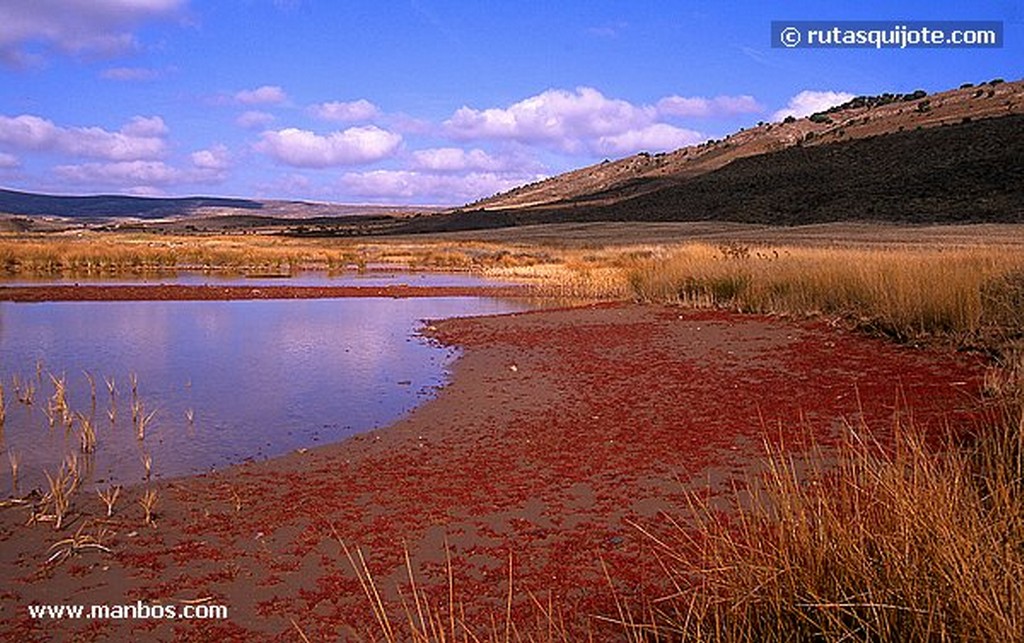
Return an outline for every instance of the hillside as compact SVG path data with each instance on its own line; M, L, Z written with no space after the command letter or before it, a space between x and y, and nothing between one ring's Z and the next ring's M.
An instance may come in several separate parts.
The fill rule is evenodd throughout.
M722 139L664 154L640 154L617 161L608 161L503 193L442 216L418 217L396 227L404 232L439 232L536 224L606 221L712 221L786 225L855 221L910 223L1024 223L1024 82L993 82L927 96L922 93L862 97L824 113L748 129Z
M787 148L781 151L738 159L719 169L676 182L655 178L637 179L627 187L634 193L625 197L622 186L545 206L488 210L469 210L444 216L416 219L403 226L407 232L462 230L534 224L603 221L720 221L782 225L796 225L842 221L865 221L911 223L1024 223L1024 115L1015 115L910 132L901 132L829 145Z
M779 123L762 123L720 139L662 154L643 153L569 172L470 204L467 209L498 210L512 208L530 208L567 201L610 202L671 186L682 180L712 172L739 159L767 154L795 147L810 148L904 131L960 124L967 121L1024 113L1024 81L1006 83L996 80L976 86L967 86L929 96L922 91L902 95L894 94L857 98L844 105L810 117Z

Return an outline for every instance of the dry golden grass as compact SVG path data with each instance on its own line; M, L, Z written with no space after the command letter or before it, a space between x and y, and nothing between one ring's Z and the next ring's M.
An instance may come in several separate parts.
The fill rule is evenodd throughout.
M749 311L795 314L844 316L902 339L936 333L963 338L978 332L1000 306L1014 318L1024 304L1020 283L1024 282L1024 260L1019 245L997 243L982 236L931 244L894 243L836 247L823 244L752 245L694 243L611 245L598 248L443 238L383 240L379 241L272 237L257 235L185 236L84 232L79 236L32 234L0 234L0 271L12 275L108 275L180 269L287 273L302 269L337 270L383 264L408 268L465 271L536 284L543 293L559 297L675 301L698 306L722 306ZM1000 282L1012 274L1023 275L1015 281Z
M153 489L147 489L138 500L138 503L144 512L144 524L155 526L154 518L155 514L155 509L157 502L157 492Z
M838 458L837 466L824 466L825 457L811 457L798 466L789 454L774 449L768 452L768 472L730 515L715 514L694 500L689 517L679 521L676 540L661 541L678 593L659 604L658 630L686 639L717 641L846 640L899 641L976 640L999 641L1024 640L1024 514L1022 405L1004 405L999 418L982 429L972 444L935 448L909 426L897 431L896 443L882 447L871 442L862 428L851 432L850 440L827 459Z
M1007 305L1014 274L1024 274L1024 256L1014 250L986 247L962 249L832 249L789 247L755 249L737 246L713 247L696 245L682 248L662 256L639 260L629 271L629 281L635 295L644 300L677 301L696 306L722 306L748 311L795 314L846 316L900 338L937 334L959 337L978 333L997 307Z
M510 552L506 577L502 580L505 592L504 604L488 615L467 618L465 604L458 595L450 554L446 546L447 585L443 593L433 598L421 587L407 549L405 555L406 582L398 590L399 597L396 601L385 598L386 589L376 580L362 551L350 549L331 526L350 570L354 572L373 615L373 623L359 627L362 640L389 643L408 641L415 643L564 643L595 640L595 630L567 624L559 607L551 601L544 602L529 593L534 616L527 624L513 617L513 603L517 596L514 569L514 557ZM294 618L291 623L304 640L306 636ZM639 640L629 636L628 641Z
M114 507L122 489L121 485L112 485L104 490L97 490L97 494L105 506L106 508L106 517L112 517Z
M504 244L434 240L415 243L396 241L373 242L338 239L313 239L255 235L189 236L84 232L74 236L46 234L0 234L0 275L17 276L109 276L166 272L180 269L283 274L307 269L333 271L364 268L371 264L386 264L417 269L453 270L481 270L485 267L531 265L548 260L544 249L520 249Z
M51 476L48 471L44 471L48 486L48 490L41 500L42 509L33 515L33 521L53 521L55 530L60 530L71 507L71 500L79 485L79 473L76 459L70 459L60 467L55 475Z

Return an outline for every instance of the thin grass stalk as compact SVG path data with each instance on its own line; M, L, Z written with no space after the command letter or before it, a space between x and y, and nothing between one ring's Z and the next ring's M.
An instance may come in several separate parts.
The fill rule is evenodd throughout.
M113 485L104 490L97 490L97 494L106 507L106 517L112 517L114 507L122 489L120 485Z
M12 449L8 449L7 454L11 470L12 484L12 497L18 497L18 489L20 461L20 454Z
M155 524L153 519L156 505L158 500L157 493L154 489L147 489L142 495L138 501L144 512L144 524L154 526Z

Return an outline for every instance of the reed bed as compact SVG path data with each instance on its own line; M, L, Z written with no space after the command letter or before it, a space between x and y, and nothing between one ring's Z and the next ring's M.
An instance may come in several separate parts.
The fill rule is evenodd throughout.
M847 317L901 339L935 334L959 340L979 333L987 324L997 323L1012 329L1020 324L1021 287L1024 282L1024 256L1012 250L990 247L935 249L835 249L791 247L763 248L694 245L635 262L628 270L630 287L639 300L675 301L694 306L718 306L756 312Z
M49 442L53 450L48 453L41 468L25 472L20 452L11 447L6 448L11 478L10 497L4 501L6 506L23 505L31 508L30 523L50 522L58 532L69 524L68 516L76 516L75 503L79 490L91 480L91 467L102 449L105 431L117 429L116 397L117 386L114 377L103 378L110 393L110 407L105 411L110 421L109 429L98 425L96 419L96 380L89 372L82 372L88 389L83 392L75 390L65 377L44 371L42 364L38 362L36 375L28 378L10 375L19 399L29 391L35 394L37 382L45 382L47 404L38 409L27 402L25 413L17 417L20 431L37 429L50 431ZM157 414L156 410L145 411L137 376L132 372L126 380L131 392L134 417L130 428L137 439L143 481L150 481L155 474L152 458L146 446L147 433ZM121 492L121 486L113 486L105 490L97 490L98 497L105 504L108 518ZM72 398L84 401L86 412L72 410ZM59 421L64 425L63 438L52 435ZM39 485L37 489L25 488L23 473L30 473L28 483ZM3 400L3 385L0 383L0 400ZM0 439L5 425L0 422Z
M0 234L0 274L11 276L108 276L196 270L285 274L301 270L336 271L365 268L373 263L416 269L478 271L490 267L509 267L550 262L547 250L481 242L424 241L415 243L354 241L334 239L309 239L256 235L187 236L84 232L77 236L37 234Z
M677 591L655 605L660 615L649 626L675 638L715 641L851 640L894 641L1024 640L1024 549L1024 492L1022 488L1024 417L1020 404L1003 404L971 442L937 449L912 427L901 427L893 444L875 445L863 428L850 431L850 439L827 458L839 460L836 466L824 466L825 457L803 458L801 464L782 450L768 449L768 474L747 485L752 497L737 498L734 512L716 515L694 500L687 516L678 522L674 538L659 541Z

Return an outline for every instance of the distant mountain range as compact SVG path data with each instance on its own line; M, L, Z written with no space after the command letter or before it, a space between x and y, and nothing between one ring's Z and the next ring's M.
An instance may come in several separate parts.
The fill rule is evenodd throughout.
M128 217L151 219L187 215L211 209L250 210L261 210L263 206L262 202L246 199L200 197L174 198L156 198L113 195L79 196L58 196L29 193L0 189L0 213L28 216L51 216L73 218L105 218Z
M157 198L114 195L78 196L61 196L38 194L0 189L0 215L36 217L58 217L77 220L106 221L122 219L156 220L161 219L202 218L229 216L263 217L283 220L378 215L400 216L413 211L428 211L430 208L412 208L405 206L352 205L314 202L212 197Z
M248 228L270 221L282 232L311 235L338 235L434 232L562 222L601 221L725 221L788 225L841 221L879 221L913 223L1024 222L1024 81L993 80L931 95L922 92L858 97L847 103L807 117L757 125L731 135L668 153L640 154L575 170L446 212L427 209L203 197L153 198L118 196L55 197L0 189L0 214L34 217L48 216L82 220L176 220L159 224L177 230L203 225L222 230L234 224Z

